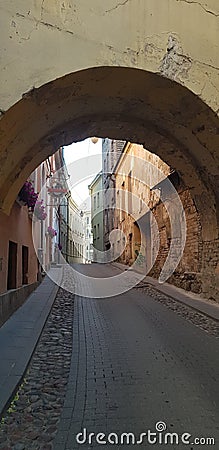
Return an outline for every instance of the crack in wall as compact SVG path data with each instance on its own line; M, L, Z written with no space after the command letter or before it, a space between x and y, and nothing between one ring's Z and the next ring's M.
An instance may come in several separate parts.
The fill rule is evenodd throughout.
M96 41L89 38L89 39L72 31L65 28L62 28L59 26L45 21L33 19L28 16L17 12L15 16L23 18L35 23L34 27L30 34L31 35L33 31L37 30L39 25L42 25L47 27L48 28L56 30L63 33L69 34L74 36L75 38L80 39L86 42L89 40L89 42L94 44L98 44L101 46L106 47L110 50L115 50L120 53L122 54L122 52L116 49L111 45L104 43L100 42L100 43ZM22 38L20 39L26 40L29 38Z
M40 18L41 16L41 22L43 19L44 5L45 0L42 0L41 7Z
M129 2L131 0L125 0L124 2L120 3L119 3L114 7L110 9L105 11L105 13L108 13L114 10L115 10L120 7L123 6Z
M211 65L213 64L205 63L204 61L200 61L195 59L193 59L193 63L194 62L198 64L206 66L218 71L219 69L219 67L215 66Z
M32 33L38 29L39 24L43 25L49 28L65 33L69 34L79 39L83 39L83 37L66 28L62 28L58 25L47 22L40 19L39 20L33 19L27 13L27 15L17 12L15 16L20 17L31 21L36 23L33 29L29 34L28 37L24 37L20 36L20 39L26 41L30 39ZM219 67L213 65L205 62L190 58L182 53L181 51L175 52L179 58L184 58L185 62L187 59L187 63L195 63L209 67L215 70L219 70ZM115 9L129 2L131 0L126 0L122 3L118 3L115 7L108 11ZM186 0L175 0L178 1L182 1L186 3L195 3L201 5L197 2L193 0L192 1ZM41 18L43 14L45 0L42 0L41 7ZM147 41L147 46L156 47L154 43L148 43ZM167 53L163 59L162 67L165 60L167 60ZM108 48L112 50L112 46L105 44ZM166 32L162 34L169 34ZM90 41L95 43L95 41ZM141 49L139 52L141 53ZM170 53L172 52L167 52Z
M200 2L193 0L175 0L178 2L183 2L189 4L195 4L199 6L207 13L212 15L216 17L219 17L219 13L215 13L214 11L209 10L203 6Z

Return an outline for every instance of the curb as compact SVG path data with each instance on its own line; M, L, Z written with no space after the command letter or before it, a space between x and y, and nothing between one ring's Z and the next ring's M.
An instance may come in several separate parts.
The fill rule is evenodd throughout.
M47 275L42 282L28 298L25 302L3 325L0 329L0 358L1 362L0 373L0 415L1 417L10 404L24 377L35 349L38 343L50 313L60 285L53 283Z
M194 301L191 299L187 293L187 291L179 293L178 294L186 297L185 299L181 299L177 298L177 292L175 297L173 293L165 292L163 289L156 286L156 281L158 284L158 282L155 278L153 283L150 280L146 279L147 277L146 275L142 281L148 284L158 292L163 294L171 298L175 301L179 302L181 304L186 306L203 315L208 317L213 320L217 322L219 321L219 306L217 306L211 303L209 303L204 299L195 299L195 301L199 301L204 303L207 307L209 306L213 308L218 309L218 317L202 309L200 303L200 307L198 306L192 305L190 302ZM122 268L120 263L112 263L110 264L114 266L123 272L123 268ZM176 287L176 286L165 283L164 285L167 289L173 287L171 288L180 289ZM124 271L127 271L129 268L129 266L123 266L125 267ZM134 272L138 273L140 272L136 271Z

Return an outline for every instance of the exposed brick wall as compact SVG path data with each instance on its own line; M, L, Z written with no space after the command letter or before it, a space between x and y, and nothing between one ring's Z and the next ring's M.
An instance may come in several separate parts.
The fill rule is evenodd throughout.
M201 274L202 266L202 247L201 226L199 216L195 205L191 195L189 189L185 187L179 177L175 185L175 186L183 206L185 214L187 231L186 242L182 258L173 274L168 281L187 290L198 293L202 292ZM164 204L154 198L152 193L151 201L153 204L152 211L159 229L160 243L159 251L154 266L149 274L158 278L169 252L171 238L171 230L169 217Z
M219 281L219 265L218 260L219 240L203 242L203 232L199 215L198 210L193 200L192 193L185 185L177 172L170 169L160 158L144 149L141 145L131 144L128 149L126 157L121 160L120 169L120 173L116 173L116 189L121 189L122 183L124 191L128 190L127 175L130 170L129 160L127 156L134 155L146 161L151 162L153 166L159 168L162 173L167 177L175 188L181 200L185 213L187 229L186 243L181 261L168 281L177 286L192 292L199 293L208 298L210 298L219 302L219 295L218 291ZM158 252L155 262L149 274L157 278L161 272L169 252L171 240L171 229L169 216L168 212L161 199L166 198L161 195L161 193L165 194L165 188L161 181L151 189L147 183L150 178L150 167L145 172L141 172L141 160L138 160L133 167L132 193L139 199L140 204L142 200L151 210L155 220L151 222L151 235L145 237L143 253L146 260L146 267L150 267L148 255L151 251L152 261L154 253ZM122 221L117 220L117 226L122 229L126 236L134 232L134 220L131 216L126 216ZM130 265L133 261L129 259L129 253L126 248L120 259L123 262ZM143 217L148 212L139 207L139 215ZM157 238L151 240L151 237L156 236L156 227L158 227L160 243ZM178 235L176 244L181 246L181 236ZM117 204L119 209L120 204L117 198Z
M204 242L202 240L202 231L199 216L193 200L189 190L180 183L177 190L185 211L187 230L186 244L182 258L173 275L169 278L168 282L189 291L202 294L206 297L219 302L219 265L218 261L219 247L219 240ZM170 221L165 207L161 202L156 201L152 209L159 230L160 242L159 252L154 265L149 275L158 278L168 254L170 245Z
M202 291L204 295L213 300L219 301L219 238L218 240L203 242L202 266Z

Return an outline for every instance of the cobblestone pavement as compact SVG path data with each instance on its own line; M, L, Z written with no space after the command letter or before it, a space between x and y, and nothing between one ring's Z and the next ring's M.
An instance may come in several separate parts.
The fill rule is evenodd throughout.
M100 449L102 445L97 445L94 435L91 443L77 444L75 435L85 428L88 432L117 433L119 437L122 432L133 432L138 439L139 434L148 430L155 431L155 424L160 421L165 422L168 431L181 434L185 432L192 434L191 442L197 437L213 437L219 440L218 387L218 341L216 337L206 332L173 311L159 301L155 301L154 295L151 290L134 289L116 297L95 299L75 296L73 317L73 296L65 291L60 290L49 318L27 372L23 386L19 389L19 396L5 416L5 420L0 433L0 448L18 450L51 450ZM80 266L79 270L93 276L112 276L119 270L112 267L94 264L89 266ZM150 448L149 444L140 445L116 444L107 443L103 448ZM157 445L153 448L185 448L185 445ZM201 447L191 444L186 446L190 450ZM73 318L73 336L71 335Z
M218 338L219 336L219 322L199 312L194 310L188 306L181 304L173 299L151 287L149 283L141 282L136 287L136 289L139 289L149 295L154 299L158 301L173 311L180 316L188 320L196 326L202 329L209 334Z
M28 368L23 381L16 395L7 412L3 413L0 429L0 449L9 450L51 450L54 437L57 430L57 426L64 401L65 394L71 360L72 338L73 310L73 295L59 288L58 293L51 312Z
M71 450L79 448L98 449L102 446L97 444L94 436L92 445L87 442L77 446L76 434L85 427L90 433L133 432L136 436L149 428L155 431L155 424L160 421L165 421L169 431L180 433L186 432L195 437L218 437L218 357L217 339L192 324L152 298L151 294L143 293L135 288L125 294L106 299L75 297L75 317L74 321L72 362L67 394L54 446L54 450ZM98 265L82 266L78 270L92 276L111 276L116 273L115 268ZM130 446L115 444L114 448L130 448ZM178 445L171 448L185 448L185 445ZM108 443L104 448L111 448L114 446ZM195 448L190 444L189 449ZM155 448L162 448L156 444ZM140 448L135 445L131 448Z

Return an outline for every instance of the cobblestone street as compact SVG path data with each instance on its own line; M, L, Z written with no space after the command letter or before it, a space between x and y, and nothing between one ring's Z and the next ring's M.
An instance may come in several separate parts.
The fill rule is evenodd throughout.
M143 293L141 289L134 289L116 297L97 299L81 297L59 290L50 315L15 400L4 417L0 437L0 448L6 450L38 450L73 450L79 448L100 448L93 435L91 445L88 440L82 444L77 444L75 435L85 428L88 434L93 433L134 433L136 437L149 429L156 432L155 424L161 421L165 423L169 432L191 434L191 444L186 447L193 450L192 443L195 437L211 437L218 438L218 342L214 331L203 330L187 319L191 309L187 308L185 314L177 314L156 298L156 291L145 287ZM115 267L95 264L79 267L80 271L91 276L105 277L114 275L119 271ZM117 444L105 444L104 448L139 448L140 445ZM185 448L181 444L165 448ZM154 448L164 448L157 443ZM71 335L73 318L73 336Z

